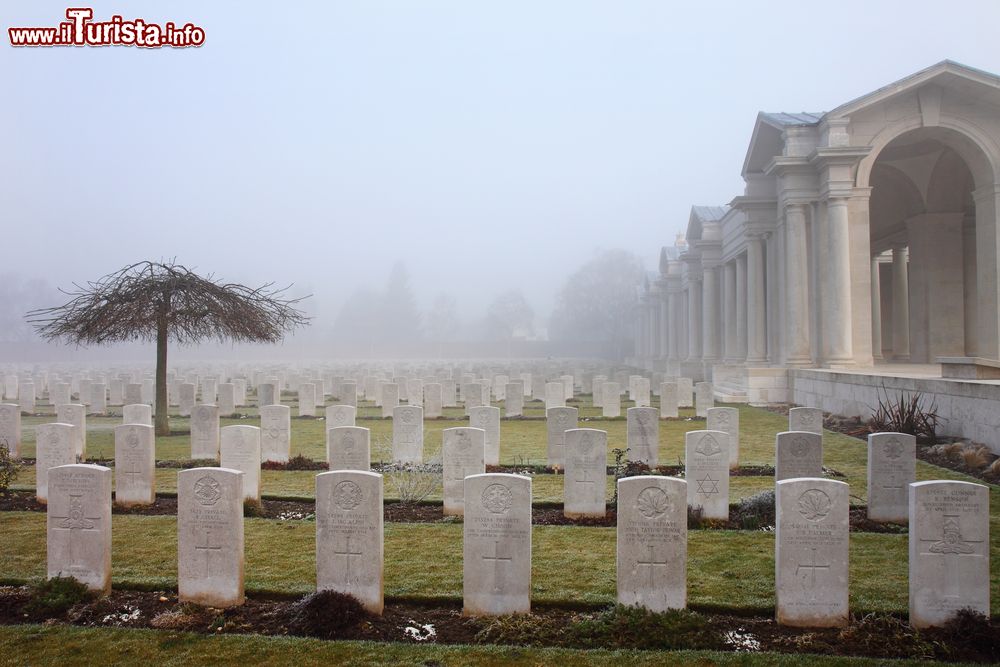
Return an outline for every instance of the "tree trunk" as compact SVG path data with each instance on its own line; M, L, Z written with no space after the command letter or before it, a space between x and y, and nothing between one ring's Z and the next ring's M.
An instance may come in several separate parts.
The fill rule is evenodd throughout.
M156 345L157 357L155 376L155 436L168 436L170 432L168 415L169 411L169 403L167 385L167 363L168 323L166 314L161 312L157 325L157 341Z

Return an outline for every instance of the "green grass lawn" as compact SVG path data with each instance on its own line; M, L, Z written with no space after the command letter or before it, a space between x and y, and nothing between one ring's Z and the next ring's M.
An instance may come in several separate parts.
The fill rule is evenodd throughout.
M320 640L288 637L267 637L252 635L213 635L133 629L25 625L0 627L0 665L58 664L64 667L89 667L96 664L107 664L112 655L116 665L156 665L160 667L179 665L207 664L219 667L264 664L326 667L330 665L364 665L374 667L397 667L419 665L500 667L550 665L570 665L584 667L604 667L608 665L626 665L633 667L672 665L722 666L799 665L806 661L816 667L851 665L928 665L934 663L915 661L892 661L810 655L755 654L699 651L625 651L554 649L495 646L450 646Z

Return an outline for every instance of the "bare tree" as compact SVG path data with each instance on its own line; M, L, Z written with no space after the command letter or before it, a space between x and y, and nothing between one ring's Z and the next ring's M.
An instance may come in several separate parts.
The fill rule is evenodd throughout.
M288 288L273 289L273 282L254 288L238 284L221 283L212 276L202 277L175 262L157 263L147 261L130 265L83 286L74 283L75 291L60 290L73 298L61 306L30 311L26 317L42 338L83 345L133 341L156 342L156 435L169 435L167 383L166 378L168 340L188 345L210 339L239 342L278 342L286 333L310 320L295 305L303 299L290 299L283 296Z

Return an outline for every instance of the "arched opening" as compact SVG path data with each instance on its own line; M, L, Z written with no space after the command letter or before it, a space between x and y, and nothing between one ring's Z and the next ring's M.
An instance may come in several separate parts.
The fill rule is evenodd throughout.
M888 142L877 155L870 171L871 198L869 204L871 248L879 288L872 317L880 317L881 327L874 327L873 350L887 360L932 363L939 357L977 356L978 350L979 279L977 274L976 211L973 193L983 180L992 181L983 152L966 137L951 129L932 127L909 131Z

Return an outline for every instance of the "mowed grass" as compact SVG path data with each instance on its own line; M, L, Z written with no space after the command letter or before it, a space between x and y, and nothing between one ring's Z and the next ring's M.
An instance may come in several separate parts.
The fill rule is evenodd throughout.
M21 665L58 664L65 667L89 667L96 664L106 664L112 655L116 665L157 665L161 667L180 665L205 664L221 667L264 664L326 667L330 665L363 665L375 667L397 667L417 665L439 665L443 667L513 667L562 664L583 667L604 667L610 665L627 665L631 667L652 667L666 664L708 666L800 665L805 661L816 667L851 665L927 665L935 663L915 661L892 661L812 655L755 654L699 651L620 651L556 649L500 646L423 645L345 641L329 641L292 637L268 637L256 635L214 635L134 629L24 625L0 627L0 664Z
M688 590L690 606L701 609L769 613L774 604L774 534L744 531L690 531L689 536ZM615 529L566 526L537 526L533 527L532 598L536 602L606 604L615 600ZM389 598L459 600L462 596L462 525L455 523L415 524L387 524L385 528L385 593ZM311 522L247 519L245 523L246 585L247 591L304 594L315 590L315 524ZM114 586L127 588L176 589L176 518L167 516L114 515L112 526L112 567ZM852 612L907 612L907 539L906 535L852 534L850 540L850 595ZM21 582L45 576L45 515L37 512L0 512L0 530L5 542L4 557L0 565L0 580ZM1000 572L993 567L991 588L1000 587ZM992 614L1000 614L1000 596L992 596ZM994 563L1000 555L995 538L990 546Z

